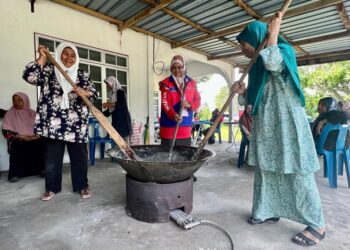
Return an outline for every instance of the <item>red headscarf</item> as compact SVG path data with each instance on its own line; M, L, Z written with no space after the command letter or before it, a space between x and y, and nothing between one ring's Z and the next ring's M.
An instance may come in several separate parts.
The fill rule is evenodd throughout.
M19 134L24 135L33 135L34 131L34 126L36 113L34 110L30 109L30 104L29 99L27 95L21 92L16 92L13 96L17 95L18 96L23 100L24 104L24 108L20 110L13 107L10 108L6 113L3 123L3 129L6 130L10 130Z

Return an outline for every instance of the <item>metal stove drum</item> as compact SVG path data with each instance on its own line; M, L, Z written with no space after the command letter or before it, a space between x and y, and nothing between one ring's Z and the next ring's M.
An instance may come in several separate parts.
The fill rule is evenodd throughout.
M128 159L119 149L115 148L108 150L107 154L115 159L127 173L126 178L126 211L128 215L138 220L151 223L169 222L170 218L170 211L176 209L180 209L188 214L191 213L193 205L193 174L210 158L216 154L211 150L203 149L197 160L190 160L197 148L195 147L174 147L172 162L168 162L169 154L169 148L158 145L140 145L138 146L130 146L141 160L137 161Z

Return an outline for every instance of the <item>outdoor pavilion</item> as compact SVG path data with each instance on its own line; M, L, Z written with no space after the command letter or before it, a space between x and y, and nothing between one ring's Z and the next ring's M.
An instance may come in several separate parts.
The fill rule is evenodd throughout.
M71 192L69 168L65 168L63 192L47 203L40 202L38 198L43 189L43 181L36 177L31 177L14 184L6 182L6 176L2 174L0 180L0 249L7 249L229 249L228 241L220 232L208 227L199 227L187 232L170 223L162 224L150 224L137 221L125 215L125 180L123 171L118 165L108 159L98 161L95 167L91 166L89 176L94 196L85 202ZM283 1L241 0L226 1L140 0L53 0L52 2L77 10L77 16L83 12L109 22L118 26L119 31L130 29L169 43L174 48L183 48L205 56L210 60L222 60L236 67L244 68L248 61L241 53L235 37L246 24L255 19L266 21L279 9ZM207 146L218 154L197 172L198 181L195 185L194 194L194 208L192 215L201 219L208 219L220 224L228 231L235 243L236 249L304 249L290 242L290 238L302 229L301 225L285 220L277 225L267 225L252 227L245 222L250 213L252 196L253 172L247 165L242 169L235 168L237 155L233 148L227 149L227 144ZM350 0L294 0L285 15L281 30L283 35L294 45L299 66L345 60L350 60ZM350 205L349 193L344 176L339 178L339 185L337 189L329 189L327 180L322 178L322 170L315 175L321 195L327 226L327 238L316 248L321 249L350 249L350 242L348 236L350 229L349 209ZM31 0L34 15L39 1ZM192 61L193 65L199 63Z

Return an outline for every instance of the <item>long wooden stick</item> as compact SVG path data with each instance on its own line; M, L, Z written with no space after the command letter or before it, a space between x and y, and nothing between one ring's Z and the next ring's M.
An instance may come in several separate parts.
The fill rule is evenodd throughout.
M184 109L184 107L182 104L182 103L185 99L185 94L186 88L188 83L184 84L184 85L183 89L181 89L176 79L174 79L177 87L180 92L181 96L181 104L180 109L178 114L180 118L182 118L182 114ZM173 134L173 138L171 142L169 153L169 161L171 161L173 149L175 145L177 135L180 123L183 122L180 120L178 121L177 121L175 129Z
M124 154L130 159L133 160L137 160L136 157L137 157L135 153L124 140L114 128L108 120L103 114L103 113L94 106L89 100L86 96L81 96L81 97L84 102L88 107L92 113L102 126L116 143ZM73 81L57 62L49 52L45 52L45 53L47 57L54 65L67 80L72 86L75 90L77 88L76 84Z
M233 84L232 85L230 90L230 94L227 100L218 115L214 122L211 126L203 141L201 141L196 151L193 155L191 159L192 160L197 160L200 154L210 137L214 132L221 119L221 118L231 102L236 93L232 90ZM259 52L266 46L268 39L268 35L266 35L264 39L256 50L254 55L245 69L241 77L238 82L241 86L243 83L243 81L248 73L255 62L259 55ZM282 14L282 18L292 0L285 0L283 5L280 11Z

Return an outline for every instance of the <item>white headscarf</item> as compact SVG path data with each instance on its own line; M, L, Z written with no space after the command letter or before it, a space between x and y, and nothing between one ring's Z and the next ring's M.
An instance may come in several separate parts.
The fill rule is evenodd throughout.
M79 61L79 57L78 52L76 48L73 44L65 42L63 42L59 44L59 45L56 49L55 54L55 58L58 63L67 73L73 81L74 82L76 82L78 73ZM69 102L68 93L72 92L73 87L71 85L59 71L55 66L55 74L58 81L63 91L63 93L61 105L61 109L68 109L69 107ZM61 60L61 55L63 50L68 47L72 49L74 52L76 56L76 61L74 65L69 68L65 67Z
M180 77L176 77L172 74L174 81L175 79L176 84L180 89L181 93L183 91L184 83L184 79L186 75L186 67L184 58L180 55L176 55L172 58L170 68L172 72L172 68L174 65L176 63L182 66L183 68L183 75Z
M103 81L111 87L111 91L109 97L109 102L114 103L118 102L117 101L117 91L121 89L122 89L120 82L113 76L109 76ZM113 112L115 108L116 107L110 107L109 110L111 112Z

